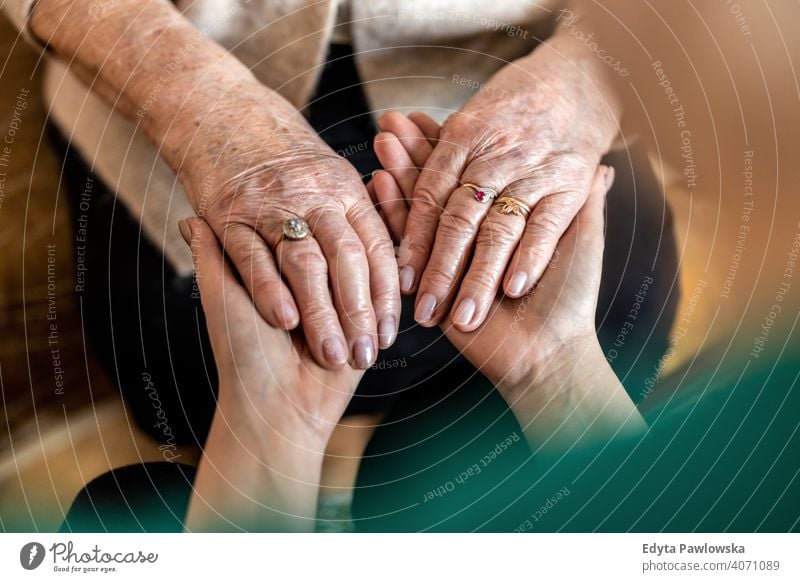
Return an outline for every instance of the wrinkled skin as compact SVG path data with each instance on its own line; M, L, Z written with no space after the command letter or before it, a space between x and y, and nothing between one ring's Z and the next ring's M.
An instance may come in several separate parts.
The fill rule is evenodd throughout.
M605 358L594 329L594 319L601 276L604 239L604 197L614 180L614 170L600 165L593 175L587 199L559 241L556 253L535 288L523 298L493 297L486 321L472 332L463 332L446 320L439 325L447 337L462 354L492 382L508 404L524 431L529 445L534 451L554 454L553 459L576 446L622 436L641 435L647 426ZM414 194L414 179L437 143L439 129L431 119L421 114L412 114L407 118L394 114L379 121L383 132L376 139L375 148L386 171L377 172L371 186L383 216L395 237L402 236Z
M349 162L336 155L289 105L265 115L241 115L242 108L224 104L224 122L213 121L185 137L195 145L188 153L193 162L182 176L193 205L221 241L260 313L271 325L289 330L301 323L311 353L320 364L332 370L349 362L362 370L374 363L378 348L389 347L395 336L400 307L396 265L391 239L375 211L359 175ZM313 235L299 242L283 237L283 222L292 217L305 218Z
M571 222L546 270L533 291L518 299L493 297L486 320L474 332L464 332L445 320L441 326L448 339L486 376L511 403L520 395L515 392L534 378L550 378L569 371L582 357L599 355L594 319L601 276L604 239L604 199L614 177L613 168L596 167L588 190L591 197ZM376 173L372 185L384 218L395 236L402 234L414 194L413 179L430 154L438 134L438 129L433 121L421 114L412 114L411 120L397 114L388 114L378 122L385 131L376 138L375 149L386 171ZM501 220L511 217L498 215Z
M476 330L485 319L501 285L509 297L521 297L528 293L543 274L560 239L585 201L598 163L617 133L619 110L607 95L606 86L598 81L606 72L596 73L597 63L576 51L572 37L558 36L529 55L504 67L456 113L444 122L437 142L416 183L399 254L401 292L417 293L415 318L423 326L437 325L450 313L451 320L462 331ZM472 183L524 201L532 210L529 216L505 216L491 211L492 203L479 204L465 183Z

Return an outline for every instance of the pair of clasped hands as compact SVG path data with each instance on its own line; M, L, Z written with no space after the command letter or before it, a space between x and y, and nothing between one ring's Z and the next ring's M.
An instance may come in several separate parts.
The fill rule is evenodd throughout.
M595 167L585 201L558 240L541 273L531 253L518 250L505 269L506 282L503 293L498 288L503 273L487 280L473 271L491 254L514 255L514 245L495 241L481 228L474 248L467 244L448 268L455 291L442 293L431 313L420 301L420 293L433 293L442 280L443 267L417 262L422 246L400 244L398 261L393 254L385 258L394 275L394 285L417 292L417 320L423 325L440 325L448 340L493 383L515 414L532 449L555 459L574 446L643 431L644 423L605 359L593 326L602 268L605 196L613 181L613 169L600 165ZM186 525L191 529L307 529L313 524L325 449L364 372L363 367L321 358L306 327L286 332L298 323L295 318L281 321L258 294L251 300L253 273L239 273L245 285L239 282L214 230L201 219L193 218L181 223L183 236L191 245L202 302L220 379L217 408L198 473ZM425 184L425 169L440 145L443 131L425 115L391 113L381 118L374 148L385 169L376 172L367 187L375 203L365 213L386 236L406 241L413 217L439 227L430 240L451 236L449 212L433 213L431 203L416 199ZM336 293L357 293L347 283L359 284L350 268L368 271L372 282L377 275L369 268L333 260L331 265L348 273L330 273L335 304L345 303ZM483 223L500 225L504 219L521 219L516 226L495 226L488 229L523 229L522 217L502 214L466 195L461 202L487 211ZM459 321L459 302L471 297L477 306L468 321ZM272 298L288 302L288 290L275 280ZM508 288L516 273L533 273L521 288ZM282 242L290 251L316 237ZM395 335L394 322L380 344L388 347ZM419 282L408 275L408 266L422 274ZM329 294L327 282L315 292ZM342 326L350 331L355 322L347 321ZM364 311L370 313L369 304L364 297ZM260 241L254 231L251 246Z
M438 156L451 154L449 147L439 154L443 132L434 120L423 114L403 115L394 111L378 120L382 132L375 138L375 151L384 168L376 172L366 188L375 204L351 219L353 237L329 255L330 292L324 262L319 267L321 281L308 279L297 297L301 301L329 296L337 307L358 304L361 317L338 321L334 312L305 323L291 310L296 304L275 268L273 281L259 284L255 272L240 273L244 286L234 276L235 258L251 248L225 246L231 262L224 257L217 235L202 219L192 218L182 223L182 232L192 248L203 306L220 376L220 406L231 399L238 407L244 400L259 411L283 411L272 427L292 425L324 443L340 419L372 356L363 361L331 360L326 347L316 344L321 326L334 333L341 328L348 339L365 331L374 338L375 320L392 322L389 330L377 328L381 348L392 344L399 315L391 286L417 295L415 317L421 326L440 325L447 338L496 386L523 423L526 433L539 433L546 439L556 430L545 421L531 422L549 405L564 410L583 397L598 379L611 373L598 342L594 326L604 243L604 201L615 175L612 168L596 165L585 200L563 234L552 231L554 243L545 243L535 221L536 207L528 218L496 212L491 204L481 204L450 175L426 172L427 165ZM359 222L400 242L396 257L393 248L378 239L375 248L363 248L355 235ZM282 250L301 253L299 260L314 262L316 255L300 246L316 244L322 234L309 219L313 236L301 241L284 241ZM381 258L382 270L372 270L372 261L351 259L346 252L353 245ZM456 212L465 205L483 221L470 224ZM445 204L429 200L430 193L451 190ZM372 284L373 296L364 295L358 280L364 275ZM379 280L384 269L391 269L392 282ZM434 248L428 262L423 261L428 243ZM259 244L259 238L252 234L247 245ZM511 233L523 234L519 245ZM288 280L294 291L298 281Z

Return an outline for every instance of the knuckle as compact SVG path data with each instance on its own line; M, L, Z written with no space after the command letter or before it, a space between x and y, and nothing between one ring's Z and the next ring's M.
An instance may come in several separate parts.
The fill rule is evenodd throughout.
M343 306L347 321L357 324L363 331L373 325L373 314L371 306L362 301L356 301L354 302Z
M327 264L324 258L316 249L307 248L297 249L291 248L283 254L285 268L287 267L317 275L327 275Z
M544 264L550 260L545 248L540 244L532 241L520 249L520 264L527 264L528 266Z
M352 237L344 237L338 242L336 249L337 255L345 257L349 260L359 260L365 253L365 248L359 239Z
M503 220L493 217L486 219L481 225L477 240L478 244L489 244L508 243L516 241L522 233L517 220ZM512 219L517 217L512 216L502 217Z
M448 289L452 283L453 279L452 273L446 271L436 264L429 264L426 269L424 275L427 285L428 286L435 289Z
M394 247L390 239L386 236L381 235L372 237L365 243L364 250L368 257L380 257L381 259L394 258Z
M405 261L412 263L416 261L423 263L426 261L431 251L432 241L425 237L408 237L403 240L399 254L401 260L404 256L403 246L404 244L408 255L409 261Z
M470 214L462 207L452 208L448 207L441 214L439 218L439 229L451 234L456 235L460 238L474 231L476 224L476 218Z
M490 267L490 265L477 265L471 270L472 272L466 278L462 286L467 292L475 297L482 297L494 294L497 287L498 277Z
M263 276L254 278L252 289L253 295L272 298L281 295L281 284L276 280Z
M563 221L561 215L551 210L544 210L533 214L529 222L533 236L538 240L550 240L559 236L563 228Z
M373 301L375 316L379 318L386 314L395 314L399 313L400 307L400 300L399 289L393 286L392 288L380 288L374 291Z
M335 316L335 313L330 305L317 301L311 301L303 306L303 315L304 329L316 334L338 327L338 322Z
M413 194L413 206L419 206L421 211L426 214L432 211L441 211L442 209L439 198L432 188L428 180L429 173L423 172L422 176L426 177L419 180Z

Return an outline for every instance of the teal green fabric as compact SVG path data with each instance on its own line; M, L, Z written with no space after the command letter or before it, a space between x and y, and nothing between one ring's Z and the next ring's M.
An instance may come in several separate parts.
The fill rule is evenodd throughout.
M487 382L466 382L445 394L418 394L413 406L392 415L393 428L382 431L370 445L360 473L353 512L358 531L414 531L651 532L656 531L745 532L797 530L800 517L800 389L798 382L800 363L796 350L786 350L773 360L726 353L717 361L711 356L704 357L705 369L693 363L647 397L661 400L646 416L651 428L642 438L614 441L548 458L530 451L521 438L492 457L491 452L510 435L523 434L506 407Z

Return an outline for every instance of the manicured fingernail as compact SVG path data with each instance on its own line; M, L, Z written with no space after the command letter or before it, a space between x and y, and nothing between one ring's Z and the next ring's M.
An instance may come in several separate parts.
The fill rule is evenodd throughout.
M381 320L378 325L378 331L379 341L381 349L385 349L391 346L394 342L396 331L396 321L394 317L388 316Z
M347 361L347 355L345 346L341 338L334 336L324 340L322 345L325 358L330 364L341 365Z
M523 272L516 272L513 276L509 283L508 290L509 294L513 296L518 296L524 291L525 285L527 281L527 274Z
M436 297L429 293L425 293L420 299L415 310L415 318L417 322L424 323L430 320L436 307L437 302Z
M400 270L399 275L400 290L405 293L410 293L413 289L414 284L415 272L414 268L409 265L404 265Z
M363 336L355 341L353 348L353 355L354 367L361 369L367 369L372 365L375 355L374 347L372 339L367 336Z
M476 305L473 299L468 298L461 301L453 315L453 323L461 325L468 325L472 319L476 309Z
M279 319L284 322L284 324L287 328L292 329L298 325L299 321L299 315L296 309L292 303L288 301L282 301L279 306L278 315Z
M188 220L186 219L181 219L178 223L180 233L187 245L191 246L192 230Z
M610 190L614 182L615 176L615 171L613 166L608 166L605 178L606 192Z

